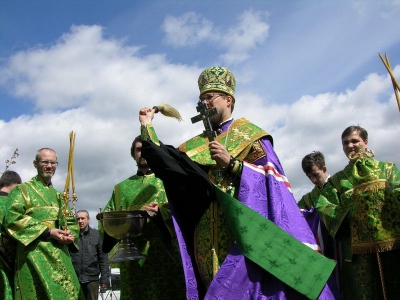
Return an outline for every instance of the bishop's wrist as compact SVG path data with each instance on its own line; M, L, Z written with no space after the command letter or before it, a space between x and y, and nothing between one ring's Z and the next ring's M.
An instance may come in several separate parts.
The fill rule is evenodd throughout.
M232 156L231 156L230 160L228 164L228 165L225 170L233 174L237 175L241 174L243 163L237 159Z

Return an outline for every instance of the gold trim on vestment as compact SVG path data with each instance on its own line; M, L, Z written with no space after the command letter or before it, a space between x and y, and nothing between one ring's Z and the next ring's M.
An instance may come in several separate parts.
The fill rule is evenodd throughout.
M179 149L187 154L187 156L192 157L199 154L200 153L204 151L209 148L209 143L208 138L205 143L191 150L187 150L186 145L186 143L180 146ZM216 140L218 140L217 138Z
M32 190L36 192L36 193L44 202L48 206L49 206L53 207L41 192L38 191L34 185L30 182L26 182L26 184L30 186ZM45 188L50 189L50 186L48 186L44 185Z
M267 132L263 131L249 135L248 132L252 128L249 128L242 130L239 128L251 123L245 118L241 118L233 121L230 126L230 130L224 132L217 136L215 140L222 144L226 145L227 151L234 157L242 161L243 161L251 150L253 143L265 136L269 135ZM179 149L187 154L191 158L207 150L209 146L209 140L204 136L201 135L194 138L204 138L204 143L200 145L193 149L187 149L187 143L182 144ZM244 142L237 144L233 143L233 142L242 140ZM216 165L215 161L211 160L210 163L212 165ZM225 140L228 138L228 141Z
M158 146L160 146L160 143L158 137L152 124L148 124L144 125L141 125L141 137L143 141L147 141L149 140L151 141Z
M400 238L392 238L387 240L381 241L372 242L360 243L356 243L352 244L352 250L353 254L361 254L370 253L381 252L385 252L393 250L398 249L400 248Z
M55 223L55 221L41 221L46 227L47 225L47 228L51 230L51 229L55 229L56 228Z
M386 185L386 179L379 179L375 180L360 184L353 186L353 193L354 195L358 195L367 192L371 192L375 193L381 190L385 189Z

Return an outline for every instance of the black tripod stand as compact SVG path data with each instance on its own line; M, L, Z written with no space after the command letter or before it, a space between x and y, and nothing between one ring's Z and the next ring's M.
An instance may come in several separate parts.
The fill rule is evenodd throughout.
M111 271L111 266L110 268L110 272L109 289L104 289L106 290L100 289L100 295L102 300L106 300L108 299L112 300L113 299L118 300L119 298L114 291L120 288L117 286L117 281L119 286L119 274L112 274Z

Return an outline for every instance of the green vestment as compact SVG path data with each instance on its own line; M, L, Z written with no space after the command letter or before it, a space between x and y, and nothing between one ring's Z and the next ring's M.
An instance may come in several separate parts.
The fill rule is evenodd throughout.
M320 216L332 236L342 241L343 267L343 290L345 299L383 299L383 285L389 300L398 298L400 281L397 274L400 263L400 203L399 199L400 191L400 170L391 162L380 162L370 157L364 157L352 161L341 171L332 176L325 187L321 191L320 196L307 198L308 205L317 209Z
M5 214L7 196L0 196L0 299L9 300L13 299L12 291L13 271L13 255L15 252L15 246L13 242L2 226L2 222Z
M309 210L313 208L313 203L315 203L315 200L319 197L321 189L316 186L312 189L312 191L302 196L302 197L298 203L299 208Z
M65 224L65 219L60 213L62 205L62 201L60 193L54 189L52 185L47 186L37 175L29 181L15 187L9 195L4 225L12 237L17 241L16 264L16 271L14 279L14 290L15 299L49 299L53 300L80 299L80 285L72 264L67 246L53 239L46 241L39 237L47 229L61 228L59 224ZM77 237L79 228L72 214L67 220L68 229Z
M156 178L154 174L149 174L145 175L135 175L116 185L114 188L111 198L105 207L103 211L128 210L136 210L141 209L143 205L149 204L151 202L157 202L159 207L159 215L147 223L142 234L134 239L135 245L141 253L146 254L146 258L139 261L125 261L119 263L120 271L121 293L121 300L141 299L146 300L173 300L185 299L185 289L182 265L168 202L166 196L162 181ZM100 232L104 232L100 222L99 227Z

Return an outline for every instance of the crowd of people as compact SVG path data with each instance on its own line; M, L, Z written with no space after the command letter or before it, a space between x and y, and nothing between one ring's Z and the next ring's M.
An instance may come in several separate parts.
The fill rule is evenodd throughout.
M205 131L176 147L162 143L152 123L158 109L144 106L139 111L140 133L132 142L131 155L137 166L137 173L115 185L104 211L135 210L147 212L146 224L141 235L133 238L142 258L116 262L111 261L119 243L106 230L102 213L97 214L98 230L89 226L90 218L87 210L80 210L74 215L69 208L65 213L61 194L51 184L58 164L56 151L49 148L38 149L33 164L38 175L23 183L17 172L6 170L0 178L0 299L98 299L100 291L110 287L110 264L115 263L120 269L120 299L374 299L395 299L400 291L400 279L396 272L400 263L400 171L393 163L377 161L368 146L368 132L360 126L349 126L343 132L341 138L343 150L350 163L341 171L329 176L323 153L316 151L306 155L301 162L302 169L315 187L298 201L294 199L289 182L274 149L271 135L245 118L233 119L236 81L231 71L223 67L215 66L205 69L199 76L198 120L203 120Z

